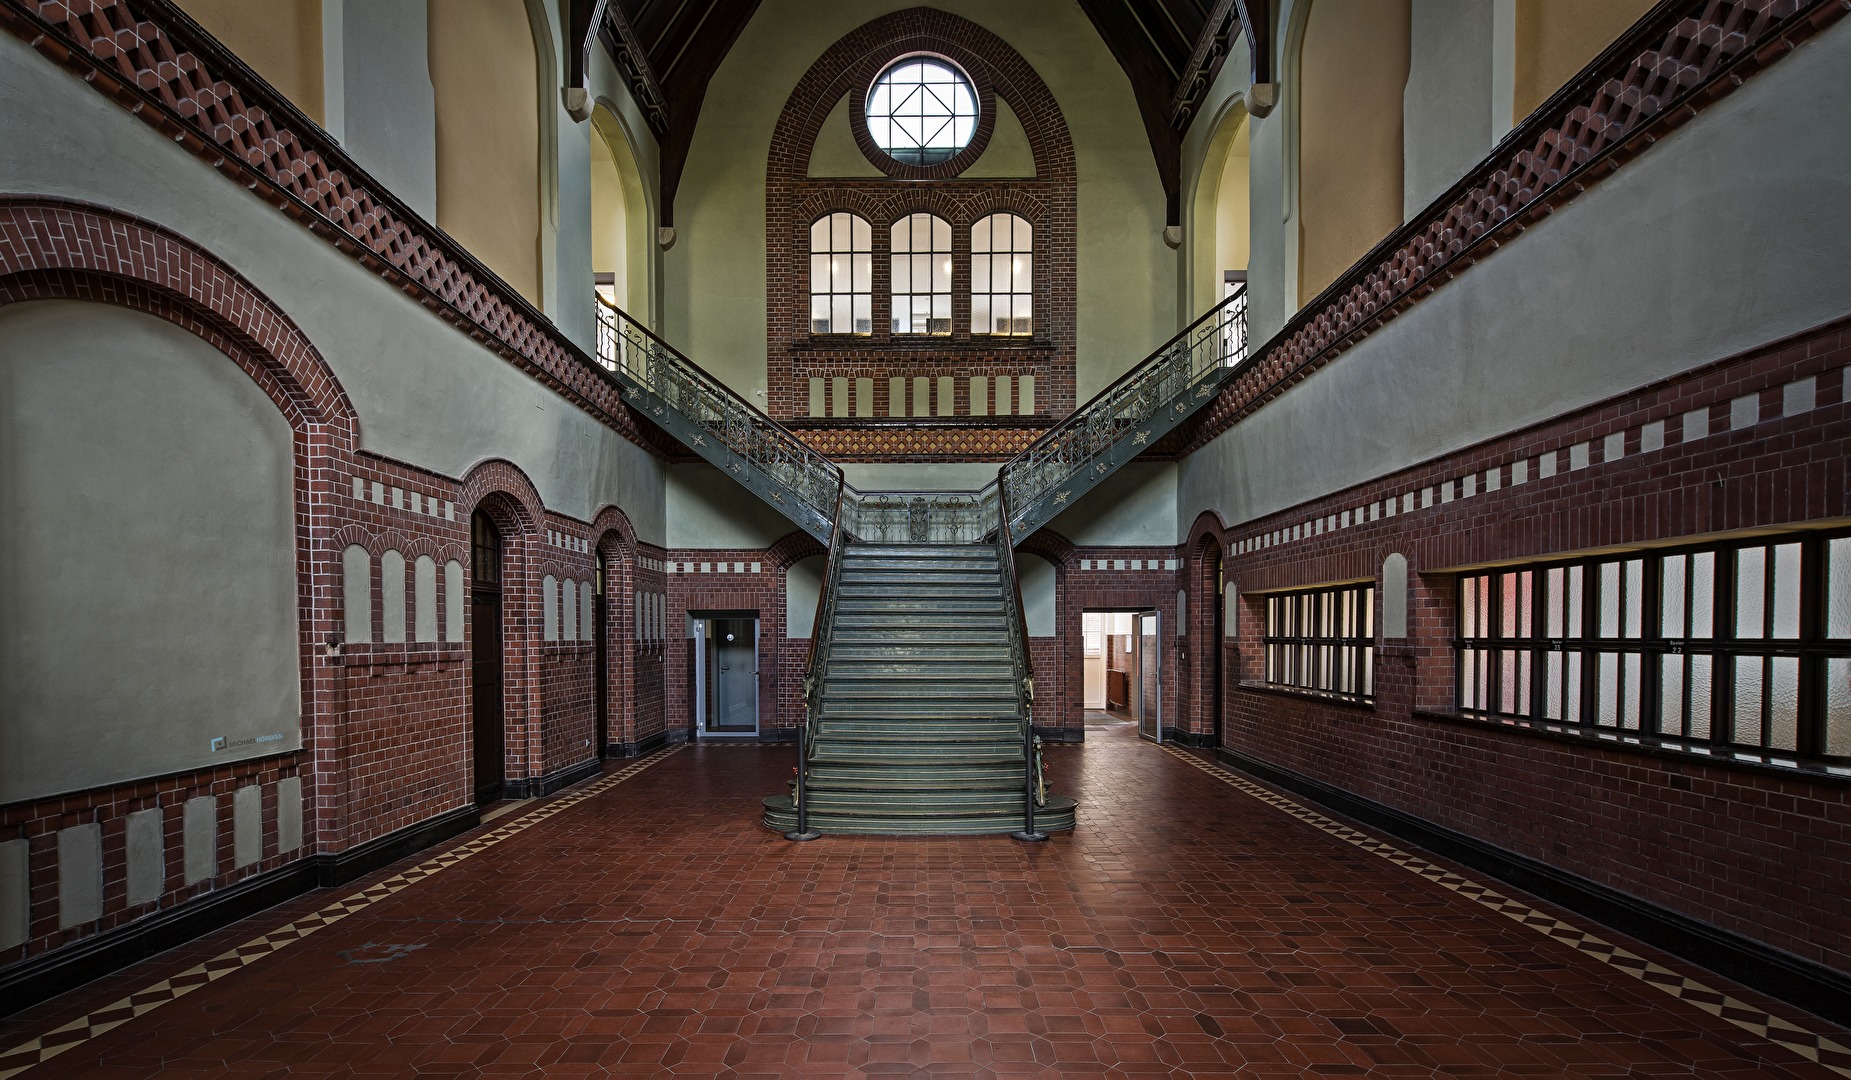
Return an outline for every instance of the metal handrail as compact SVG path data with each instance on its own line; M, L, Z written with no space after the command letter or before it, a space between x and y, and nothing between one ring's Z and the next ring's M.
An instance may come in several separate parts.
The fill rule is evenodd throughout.
M786 840L805 841L818 838L821 834L810 828L808 821L807 776L814 751L818 722L817 710L824 669L827 663L829 643L826 639L834 610L834 595L842 572L843 550L851 540L842 524L847 487L845 480L839 476L824 577L815 609L803 680L802 694L805 716L799 728L798 762L796 776L795 805L797 818L796 829L785 834Z
M993 529L994 484L980 491L889 491L863 492L851 486L843 510L846 529L857 540L870 543L923 544L974 544L983 542Z
M1035 809L1042 796L1038 777L1039 767L1038 741L1033 733L1034 680L1030 645L1016 564L1006 496L998 482L987 487L981 495L995 489L996 525L994 540L1002 573L1005 579L1004 599L1010 614L1010 638L1012 665L1017 696L1021 711L1024 761L1024 829L1012 835L1019 840L1031 842L1045 841L1048 835L1035 827Z
M736 479L749 480L748 471L762 475L773 487L759 494L787 511L803 509L792 518L819 539L833 534L833 504L844 482L842 469L625 312L599 295L597 299L598 333L596 353L599 364L617 376L624 388L647 398L634 404L701 455L729 470ZM785 504L786 494L798 504L797 508Z
M1177 412L1172 421L1210 400L1245 357L1247 344L1247 290L1244 285L1190 324L1003 465L998 476L1016 511L1012 526L1024 526L1027 517L1052 492L1151 419L1168 410Z

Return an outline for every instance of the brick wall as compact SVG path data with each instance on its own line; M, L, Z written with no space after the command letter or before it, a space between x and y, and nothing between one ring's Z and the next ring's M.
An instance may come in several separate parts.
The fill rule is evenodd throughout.
M1851 875L1851 779L1771 765L1727 763L1673 750L1618 746L1452 716L1455 579L1446 568L1845 519L1849 512L1844 447L1851 438L1851 323L1829 326L1237 528L1200 530L1228 546L1229 574L1244 594L1224 702L1224 746L1841 970L1851 969L1851 905L1841 884ZM1409 637L1405 642L1380 641L1374 705L1350 705L1241 686L1261 679L1261 591L1378 576L1388 553L1401 552L1410 560ZM1202 594L1202 576L1189 574L1193 596Z
M936 460L945 454L937 436L954 441L963 460L1006 460L1036 435L1048 417L1070 413L1075 403L1076 175L1071 141L1058 104L1031 66L1003 40L969 20L928 8L915 8L874 19L834 44L813 64L786 101L774 131L767 170L768 413L782 420L799 421L810 414L809 378L872 378L874 417L887 418L889 378L923 378L937 379L955 377L955 415L969 416L969 377L1035 376L1035 422L983 432L921 420L912 431L838 425L809 432L837 460ZM823 121L846 93L858 118L862 92L892 60L921 50L947 56L970 74L982 106L979 128L969 149L939 166L915 167L895 162L874 147L862 121L854 123L857 141L888 178L839 180L808 178L811 150ZM1029 219L1034 232L1034 334L1030 340L994 339L970 334L970 226L987 214L1007 210ZM809 226L815 219L834 211L853 211L873 227L873 333L864 338L812 337L809 326ZM934 212L953 226L952 334L945 338L897 337L890 333L888 227L913 212ZM991 133L997 95L1008 101L1028 136L1037 176L1018 180L962 180L955 177L980 155Z

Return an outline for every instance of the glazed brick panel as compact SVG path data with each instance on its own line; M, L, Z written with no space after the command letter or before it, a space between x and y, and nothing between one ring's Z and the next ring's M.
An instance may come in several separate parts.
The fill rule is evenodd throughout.
M1219 534L1228 547L1229 576L1244 591L1234 669L1225 693L1225 746L1840 970L1851 970L1851 805L1851 783L1773 766L1719 764L1694 755L1583 744L1511 727L1452 718L1456 581L1444 568L1841 520L1851 514L1843 449L1851 440L1851 325L1850 319L1702 368L1587 409ZM1374 707L1345 704L1240 686L1261 677L1262 591L1359 578L1378 579L1383 558L1397 550L1410 558L1409 638L1379 643Z

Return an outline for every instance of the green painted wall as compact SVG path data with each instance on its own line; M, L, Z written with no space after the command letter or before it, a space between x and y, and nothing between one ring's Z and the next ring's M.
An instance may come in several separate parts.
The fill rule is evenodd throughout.
M802 74L835 41L867 21L916 4L900 0L765 0L710 83L676 201L677 243L664 257L665 336L737 390L762 403L766 363L764 182L769 141L779 113ZM1078 395L1084 401L1173 333L1178 260L1163 243L1164 195L1128 80L1078 5L1068 0L958 0L933 5L987 27L1020 52L1047 83L1063 111L1074 143L1078 178Z

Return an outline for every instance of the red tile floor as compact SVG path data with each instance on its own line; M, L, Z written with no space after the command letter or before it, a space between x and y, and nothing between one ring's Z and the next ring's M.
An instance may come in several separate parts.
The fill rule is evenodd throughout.
M1056 787L1081 799L1081 828L1037 847L1005 839L844 839L794 845L756 826L758 801L790 775L791 749L710 745L673 751L544 802L521 805L480 832L351 887L301 899L0 1024L0 1076L57 1077L739 1077L914 1076L973 1077L1851 1077L1845 1035L1814 1019L1516 894L1484 889L1473 875L1335 822L1191 756L1141 743L1123 728L1092 730L1086 747L1050 749Z

